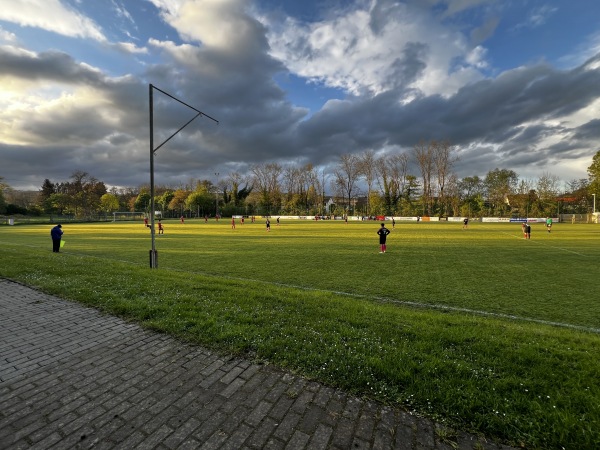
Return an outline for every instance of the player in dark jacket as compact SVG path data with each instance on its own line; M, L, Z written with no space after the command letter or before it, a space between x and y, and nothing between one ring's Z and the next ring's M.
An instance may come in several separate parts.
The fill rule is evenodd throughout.
M61 224L57 225L51 229L51 236L53 244L53 252L59 252L60 248L61 238L63 234L62 228Z

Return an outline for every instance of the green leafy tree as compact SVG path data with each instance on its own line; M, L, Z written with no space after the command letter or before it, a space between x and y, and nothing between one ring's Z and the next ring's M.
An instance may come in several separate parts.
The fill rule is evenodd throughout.
M204 188L195 191L189 194L186 198L184 203L185 209L190 211L198 217L206 215L208 211L211 211L214 206L214 200L212 194L210 194L206 188Z
M109 193L105 193L107 194L102 195L100 199L100 206L103 211L107 213L113 212L119 210L119 200L116 195Z
M53 183L49 179L45 179L39 193L38 204L44 211L49 213L52 212L52 206L49 200L52 194L56 193L55 187Z
M461 216L474 217L481 215L484 202L485 188L483 180L476 176L471 177L465 177L459 181L459 187L461 198Z
M145 211L149 213L150 212L150 208L151 198L149 193L145 191L139 193L134 203L134 207L136 211Z
M190 193L188 190L182 189L178 189L175 191L168 191L164 193L160 200L160 203L170 210L178 213L183 212L186 207L186 200Z
M68 194L62 193L54 193L49 197L48 201L50 208L51 212L56 212L57 214L62 215L67 211L71 203L71 200Z
M596 194L596 202L600 201L600 150L593 156L592 163L587 170L590 182L588 188L590 194Z

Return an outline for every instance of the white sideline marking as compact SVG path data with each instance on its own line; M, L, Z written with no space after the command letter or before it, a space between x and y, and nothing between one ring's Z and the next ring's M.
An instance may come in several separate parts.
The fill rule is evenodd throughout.
M445 305L424 303L411 301L392 299L384 297L374 296L308 287L254 279L213 274L199 271L190 271L174 268L167 267L167 270L194 274L214 278L219 278L237 281L252 282L281 287L297 289L307 291L328 293L347 297L360 298L370 300L374 300L383 303L389 303L417 308L439 310L465 313L487 317L507 319L512 320L529 322L544 325L559 327L600 334L600 328L589 327L571 324L524 317L503 313L497 313ZM144 266L142 264L124 260L77 253L72 256L86 257L110 261L115 261L138 266ZM17 245L34 248L40 248L38 246L8 243L6 244Z
M537 240L529 240L529 241L539 245L543 245L547 247L567 252L575 254L579 256L585 257L587 258L591 256L580 253L560 247L553 246ZM522 236L512 234L512 233L502 231L499 233L508 235L514 237L518 239L523 239Z
M201 272L191 272L200 275L217 278L222 278L237 281L247 281L272 285L280 287L297 289L301 290L317 292L329 293L342 296L374 300L383 303L390 303L424 309L431 309L465 313L487 317L491 317L523 321L547 325L572 329L600 334L600 328L596 328L532 318L523 317L504 313L497 313L445 305L424 303L386 298L387 297L372 296L345 292L300 286L274 282L237 277L210 274ZM178 269L168 269L179 271Z

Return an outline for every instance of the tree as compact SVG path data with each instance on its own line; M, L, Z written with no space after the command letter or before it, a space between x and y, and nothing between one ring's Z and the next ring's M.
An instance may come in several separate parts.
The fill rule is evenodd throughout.
M177 211L178 214L183 213L184 209L186 209L186 200L190 193L187 189L178 189L174 191L169 190L164 192L162 196L158 199L163 208L172 211Z
M99 210L100 206L100 199L107 191L106 186L95 178L90 176L87 172L81 171L76 171L71 176L71 182L62 183L56 191L62 193L66 193L69 197L69 209L77 216L83 216L91 214Z
M266 214L270 214L274 211L278 211L281 200L280 177L283 169L279 164L275 163L267 163L269 164L255 165L251 168L254 178L254 184L258 187L260 198L260 204L264 209Z
M134 203L134 209L138 211L146 211L149 215L150 211L150 206L151 200L150 193L146 191L141 191L138 195Z
M50 196L48 200L52 211L56 211L59 215L63 215L65 211L69 206L71 202L68 194L60 193L55 193Z
M446 214L446 199L447 195L445 191L447 181L449 180L452 175L452 169L458 158L455 154L454 148L450 145L448 141L432 141L431 145L433 149L433 164L437 182L438 202L440 206L440 215Z
M514 171L505 169L499 169L497 168L487 173L484 183L487 191L489 205L494 208L493 213L502 217L508 208L506 201L509 195L512 195L516 189L518 181L518 176Z
M105 193L100 199L100 208L107 213L113 212L119 210L119 200L116 195L109 193Z
M367 215L371 215L371 206L370 204L372 187L375 180L377 174L375 154L373 150L367 150L361 155L359 155L359 168L361 175L365 177L365 180L367 184Z
M0 214L4 214L6 211L7 206L6 201L4 195L4 190L9 186L3 182L3 177L0 177Z
M359 176L361 172L360 169L359 159L356 155L350 154L344 154L340 156L338 165L334 171L334 185L346 201L346 213L350 212L351 199Z
M477 176L466 177L459 181L459 188L462 204L460 212L462 216L472 217L480 214L484 201L485 187L482 179Z
M452 174L448 179L446 183L445 196L447 203L449 209L448 214L452 216L460 216L460 194L459 181L456 175Z
M227 203L231 202L235 206L241 205L249 193L248 188L248 184L244 176L237 172L229 173L228 182L230 186L230 193L225 195L230 199ZM242 184L246 184L243 188L239 188Z
M406 201L410 203L411 192L410 191L410 182L408 172L408 156L404 153L384 156L376 161L376 165L379 185L381 190L385 207L383 213L388 214L398 213L401 208L400 202L403 197Z
M521 217L526 217L538 215L537 212L539 208L536 205L538 198L536 191L535 191L533 182L523 179L519 181L514 193L507 195L507 200L505 201L511 209L512 214L518 215Z
M195 211L197 216L205 215L207 211L211 211L214 206L214 202L213 197L210 193L206 188L202 188L195 191L189 194L185 200L185 209L189 210L193 212Z
M556 211L557 205L556 199L559 193L559 177L546 172L544 172L537 181L536 186L536 192L539 200L540 212L540 216L551 216Z
M563 211L574 214L584 214L589 212L589 197L591 197L590 188L590 183L588 179L581 179L577 180L572 180L567 183L568 189L568 193L564 196L571 199L573 199L563 204Z
M414 147L414 152L421 174L422 184L423 215L428 216L432 215L432 201L433 197L432 186L432 182L434 174L434 147L432 143L426 143L423 140Z
M587 169L588 174L590 183L589 182L589 187L590 195L595 193L597 202L600 201L600 149L594 156L592 160L592 164Z

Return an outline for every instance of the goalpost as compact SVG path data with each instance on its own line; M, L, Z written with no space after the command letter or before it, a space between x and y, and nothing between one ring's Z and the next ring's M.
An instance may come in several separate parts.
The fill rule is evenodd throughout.
M113 212L113 222L120 221L131 221L140 219L141 220L147 215L143 212L135 211L134 212L128 211L124 211L122 212Z

